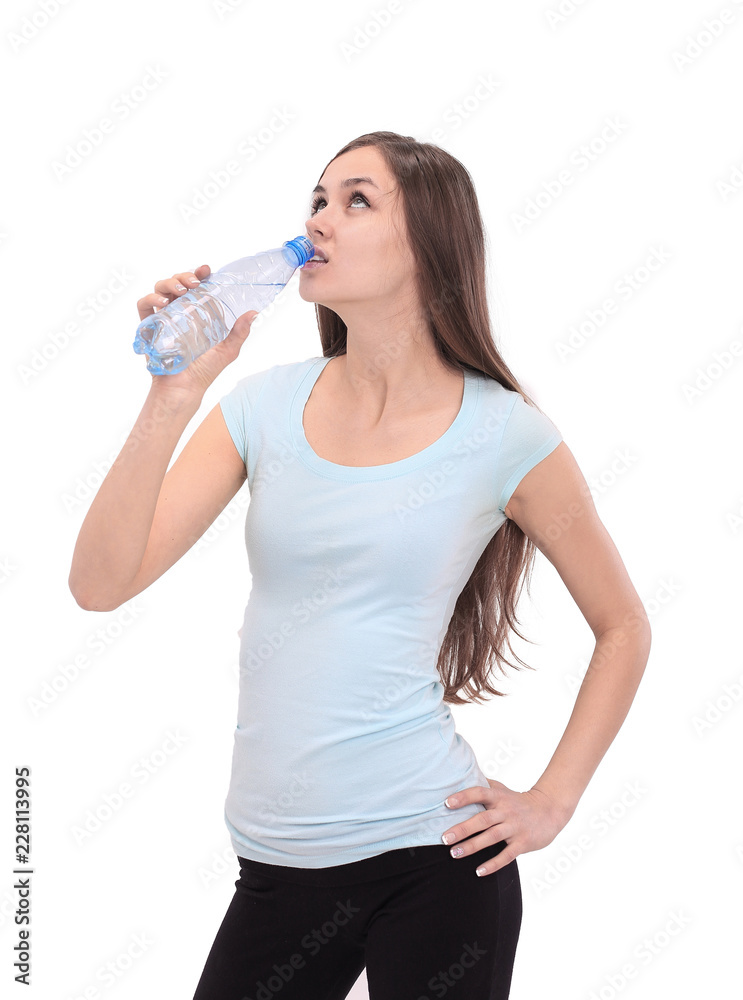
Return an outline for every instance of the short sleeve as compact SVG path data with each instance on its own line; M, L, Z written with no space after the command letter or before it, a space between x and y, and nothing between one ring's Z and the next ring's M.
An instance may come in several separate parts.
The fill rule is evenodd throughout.
M529 471L552 452L563 439L561 433L552 421L539 410L526 402L520 393L516 393L514 403L508 418L498 454L496 476L496 495L498 499L498 509L503 512L516 488Z
M248 453L251 423L254 410L267 375L271 369L263 371L246 376L237 382L231 391L220 398L219 403L226 425L238 452L247 468L248 462Z

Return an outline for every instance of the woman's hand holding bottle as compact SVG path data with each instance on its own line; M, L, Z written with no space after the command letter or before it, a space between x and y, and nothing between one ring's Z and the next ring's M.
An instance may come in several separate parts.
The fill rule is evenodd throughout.
M157 385L159 390L170 394L202 397L207 389L225 367L237 358L241 348L249 333L253 321L258 314L257 310L251 310L238 317L227 337L196 358L182 371L174 374L151 375L153 386ZM187 292L198 287L199 282L205 280L211 272L209 265L201 265L192 272L182 272L156 282L153 292L138 300L137 307L141 321Z

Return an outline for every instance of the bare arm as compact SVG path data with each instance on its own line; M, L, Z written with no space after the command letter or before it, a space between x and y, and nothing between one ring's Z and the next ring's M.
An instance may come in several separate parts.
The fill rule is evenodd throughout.
M180 437L199 406L199 399L173 399L152 388L132 431L98 491L82 525L73 554L69 587L78 604L87 610L110 611L145 589L168 569L194 544L245 482L246 468L232 441L218 405L214 407L198 427L167 474L166 469Z
M647 663L651 642L651 633L648 617L613 541L599 517L588 486L568 446L563 442L523 478L504 512L517 523L556 568L596 638L596 645L567 727L546 769L533 787L547 796L570 817L589 781L626 718Z
M248 473L226 426L219 403L210 411L194 433L169 471L168 465L182 433L199 408L206 388L239 353L257 311L241 315L227 337L196 359L180 374L153 376L151 389L130 435L95 496L76 541L68 583L76 602L86 610L111 611L146 588L168 569L195 543L243 484ZM184 283L195 285L210 271L206 264L191 274L186 272L156 283L156 291L137 302L141 319L186 290Z

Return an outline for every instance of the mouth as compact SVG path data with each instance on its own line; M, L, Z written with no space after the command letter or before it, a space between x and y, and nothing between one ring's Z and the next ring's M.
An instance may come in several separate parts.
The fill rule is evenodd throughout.
M316 246L314 256L305 264L301 270L312 269L323 266L328 263L327 257L324 250Z

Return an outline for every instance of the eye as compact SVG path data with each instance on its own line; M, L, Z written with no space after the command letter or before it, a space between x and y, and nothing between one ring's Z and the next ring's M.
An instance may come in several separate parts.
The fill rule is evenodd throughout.
M358 199L362 200L364 204L368 207L369 203L365 196L359 191L352 191L349 197L349 204L351 204ZM320 203L325 203L325 199L319 194L313 201L311 205L311 215L314 215L318 209Z

